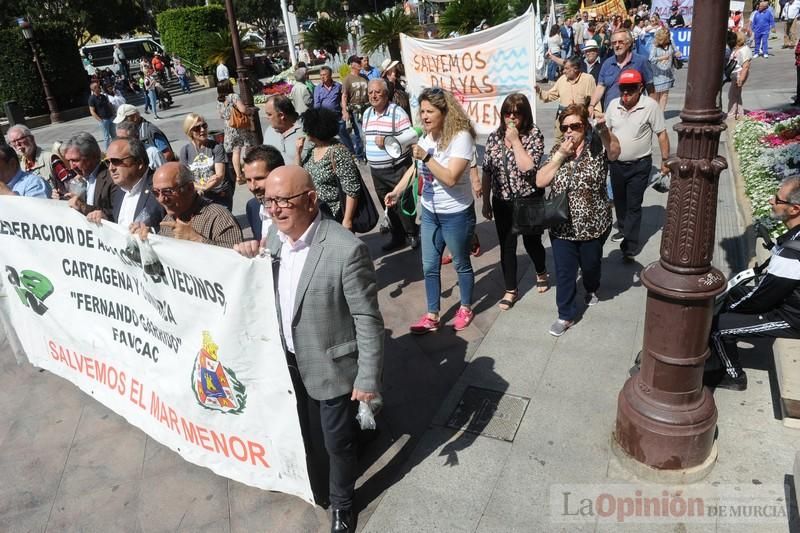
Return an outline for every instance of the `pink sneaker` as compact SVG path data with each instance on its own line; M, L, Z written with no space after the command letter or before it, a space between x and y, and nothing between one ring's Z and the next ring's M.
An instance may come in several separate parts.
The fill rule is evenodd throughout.
M470 309L464 307L460 307L456 313L455 318L453 323L453 327L456 331L460 331L464 329L469 326L472 321L474 317L474 312Z
M440 321L432 319L426 313L418 322L410 326L410 332L414 334L425 334L429 332L434 332L438 330L440 325Z

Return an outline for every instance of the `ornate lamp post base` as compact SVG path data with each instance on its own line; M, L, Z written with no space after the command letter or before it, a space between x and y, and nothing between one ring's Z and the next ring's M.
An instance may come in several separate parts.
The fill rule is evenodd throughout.
M710 356L709 341L715 299L725 288L725 277L711 263L715 238L716 210L719 175L728 165L718 154L720 137L725 128L716 100L721 84L722 65L728 5L725 0L706 0L695 3L691 57L686 88L686 98L680 124L675 127L679 141L676 156L667 161L672 177L667 206L659 260L643 270L640 278L647 289L645 326L640 371L626 382L618 397L617 419L613 435L615 451L623 464L636 474L649 479L669 482L678 479L688 482L700 480L711 470L716 459L715 439L717 412L713 397L702 381L705 360Z

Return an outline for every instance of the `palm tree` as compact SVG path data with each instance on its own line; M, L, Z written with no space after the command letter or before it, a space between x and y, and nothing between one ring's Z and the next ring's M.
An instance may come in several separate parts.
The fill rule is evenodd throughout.
M463 35L469 33L484 20L492 27L513 18L513 14L509 9L508 1L501 0L453 0L448 6L440 18L439 26L441 35L446 35L452 32L456 32Z
M366 17L363 22L364 34L360 41L361 46L367 53L371 53L383 47L387 48L392 59L400 60L400 34L404 33L413 36L417 36L421 33L418 21L413 17L406 15L401 7L395 7L390 10Z
M235 66L235 62L232 39L229 30L219 32L215 32L208 35L204 47L204 53L206 56L206 66L215 66L221 58L228 66ZM240 41L240 48L243 56L254 54L258 52L258 47L251 42L247 41L244 42Z
M319 18L313 28L305 32L303 38L306 48L313 49L323 49L331 55L338 54L339 45L347 40L347 32L345 20L337 19Z

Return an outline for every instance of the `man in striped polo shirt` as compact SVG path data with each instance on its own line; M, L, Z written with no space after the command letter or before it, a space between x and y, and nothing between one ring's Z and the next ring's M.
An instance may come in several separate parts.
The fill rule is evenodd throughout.
M411 122L407 114L400 106L389 102L387 82L382 78L370 80L368 87L368 95L370 106L363 114L363 130L365 135L366 155L377 195L381 204L385 209L384 196L392 191L412 163L410 153L410 147L398 158L394 158L387 153L384 146L385 136L398 135L411 128ZM392 229L392 239L382 247L384 251L389 251L408 245L415 250L419 245L418 228L416 222L416 216L403 214L402 207L410 211L414 206L401 203L387 211Z

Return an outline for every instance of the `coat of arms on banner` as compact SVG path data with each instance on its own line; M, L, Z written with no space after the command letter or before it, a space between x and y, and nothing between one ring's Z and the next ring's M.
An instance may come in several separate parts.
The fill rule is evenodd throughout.
M244 385L237 379L235 373L229 368L223 366L218 353L219 348L208 331L203 331L203 342L195 361L192 376L192 384L198 403L207 409L220 411L227 413L238 414L242 412L246 404L246 393Z

